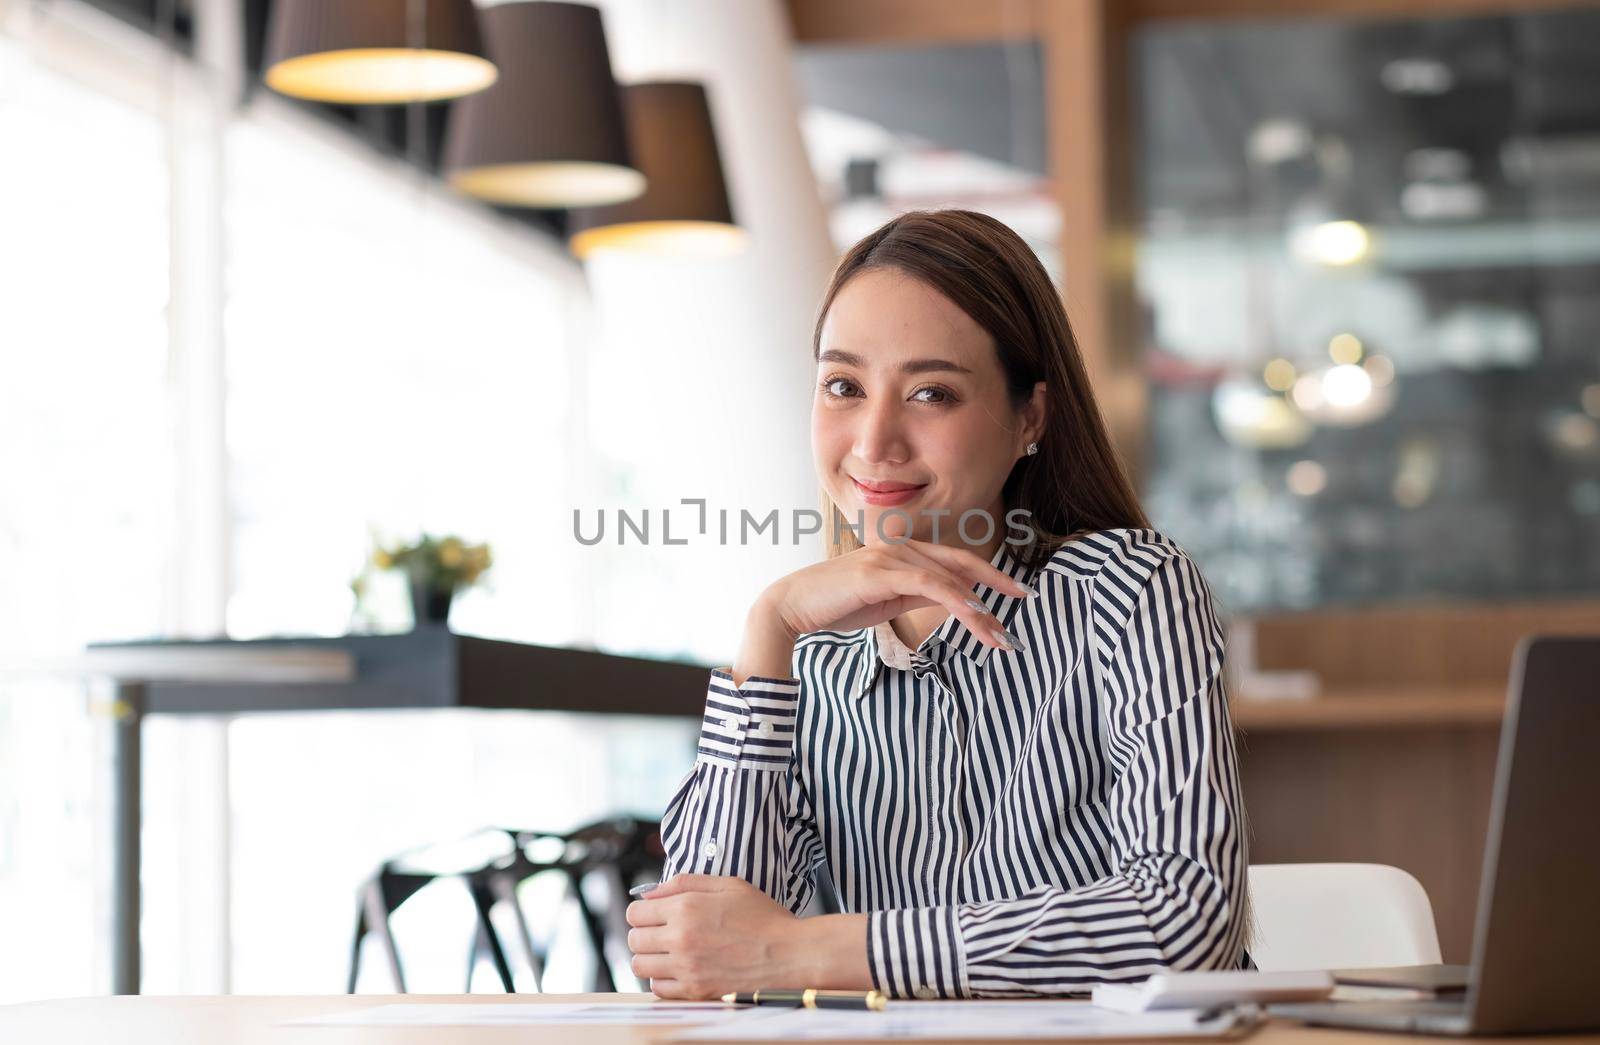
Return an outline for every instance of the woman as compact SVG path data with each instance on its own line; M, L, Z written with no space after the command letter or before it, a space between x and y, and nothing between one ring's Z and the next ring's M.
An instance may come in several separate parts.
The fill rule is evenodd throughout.
M627 909L634 969L663 998L705 998L758 987L877 988L894 997L971 997L1069 993L1169 969L1230 968L1242 961L1247 852L1230 720L1222 682L1223 636L1206 583L1185 551L1150 527L1111 448L1060 300L1035 255L1008 227L979 213L950 210L904 214L865 238L844 257L824 298L813 343L819 378L813 409L813 453L833 523L829 558L775 581L752 606L735 663L713 672L696 764L672 798L661 825L669 878ZM843 912L803 918L820 868L836 882Z

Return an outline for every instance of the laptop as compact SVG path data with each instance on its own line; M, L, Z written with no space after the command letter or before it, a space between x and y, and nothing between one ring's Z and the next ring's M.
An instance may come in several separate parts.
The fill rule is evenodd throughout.
M1449 1035L1479 1035L1600 1029L1600 637L1525 637L1516 647L1500 744L1467 990L1457 997L1411 1001L1325 1002L1272 1006L1271 1012L1315 1024Z
M1469 982L1470 969L1467 965L1449 964L1333 970L1333 975L1336 985L1395 988L1440 993L1466 991Z

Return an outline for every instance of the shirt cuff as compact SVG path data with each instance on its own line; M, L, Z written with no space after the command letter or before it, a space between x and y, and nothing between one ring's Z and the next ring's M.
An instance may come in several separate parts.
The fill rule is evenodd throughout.
M955 905L870 912L867 935L867 958L875 988L892 998L936 999L969 997L966 975L965 943L959 930Z
M717 668L711 674L696 761L736 768L784 769L792 759L800 683L798 679L750 676L741 687L736 685L729 669Z

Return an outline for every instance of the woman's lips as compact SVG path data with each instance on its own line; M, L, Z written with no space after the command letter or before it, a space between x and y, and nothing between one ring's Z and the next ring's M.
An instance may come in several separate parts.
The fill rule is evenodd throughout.
M911 485L896 483L875 483L867 485L851 477L859 494L866 503L877 506L895 506L911 500L927 484Z

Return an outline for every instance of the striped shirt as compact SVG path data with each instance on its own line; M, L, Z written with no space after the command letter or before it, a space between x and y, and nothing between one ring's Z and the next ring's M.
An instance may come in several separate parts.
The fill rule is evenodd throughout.
M1115 529L1080 536L1037 567L1024 566L1003 543L992 564L1039 591L1036 597L1012 596L978 583L974 593L1027 648L1014 653L988 647L952 616L915 650L906 650L890 626L809 633L796 644L792 678L751 677L737 687L729 670L712 672L696 762L672 797L661 824L669 875L685 871L743 877L798 915L812 899L815 865L825 863L845 912L868 912L867 959L875 986L892 997L999 997L1082 992L1099 982L1142 980L1157 970L1238 967L1244 957L1247 850L1232 728L1223 684L1224 636L1208 586L1186 551L1153 529Z

